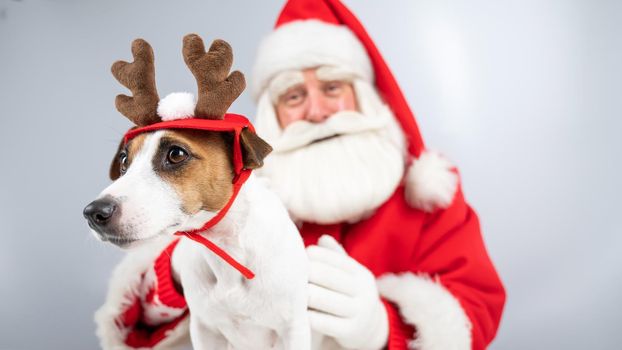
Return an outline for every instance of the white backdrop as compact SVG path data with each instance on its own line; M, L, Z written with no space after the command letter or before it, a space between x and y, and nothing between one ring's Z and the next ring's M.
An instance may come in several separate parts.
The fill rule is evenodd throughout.
M487 246L509 292L506 311L493 349L619 349L622 320L622 234L615 223L622 191L619 183L622 122L620 112L622 96L622 3L614 1L512 0L505 1L349 0L345 2L358 15L388 61L413 108L428 146L441 151L460 166L466 196L480 214ZM109 66L116 59L130 59L130 41L141 35L155 47L159 94L196 88L180 56L182 35L197 31L208 41L217 37L230 41L236 54L235 67L249 73L258 39L270 30L282 1L172 1L0 0L0 319L0 349L96 349L92 314L103 300L110 271L121 255L115 248L97 243L89 234L81 210L108 182L107 169L117 142L130 123L114 110L114 95L125 90L110 76ZM254 109L247 91L231 108L252 118Z

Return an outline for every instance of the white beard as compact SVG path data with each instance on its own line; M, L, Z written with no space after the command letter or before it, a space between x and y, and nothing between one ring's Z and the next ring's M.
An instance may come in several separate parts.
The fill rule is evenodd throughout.
M390 110L384 106L376 109L377 114L372 116L350 111L337 113L324 122L317 124L301 121L296 122L287 127L278 138L272 141L274 152L266 158L264 166L258 170L258 175L269 179L270 186L282 200L295 221L303 221L325 224L344 222L357 222L369 216L392 195L403 177L405 160L405 144L402 132Z

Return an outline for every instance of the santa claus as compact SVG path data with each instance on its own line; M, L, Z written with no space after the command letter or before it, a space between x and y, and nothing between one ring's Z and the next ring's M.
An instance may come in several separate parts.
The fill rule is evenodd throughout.
M258 103L256 131L275 148L259 172L285 204L304 238L310 263L309 292L309 313L316 349L484 349L493 339L498 327L505 299L505 292L485 249L476 215L463 198L456 170L446 159L425 149L413 115L382 57L358 20L337 0L291 0L285 5L274 31L261 43L251 81L253 94ZM170 256L174 251L144 253L140 263L125 264L116 271L107 302L97 313L98 334L105 348L170 348L185 339L187 323L185 300L175 286Z

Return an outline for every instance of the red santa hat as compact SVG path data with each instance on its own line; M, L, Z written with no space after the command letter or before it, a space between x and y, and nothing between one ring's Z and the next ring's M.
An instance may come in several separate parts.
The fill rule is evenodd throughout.
M393 75L373 42L358 19L338 0L289 0L285 5L277 20L275 29L260 45L255 63L251 88L256 101L268 87L273 78L282 72L310 68L327 65L337 67L346 72L375 86L380 96L391 109L403 131L407 142L408 152L412 160L405 177L407 201L413 206L426 211L447 207L451 202L457 189L458 177L452 165L438 154L426 150L413 114ZM258 113L256 122L260 133L260 125L271 124L274 128L278 125L276 120L262 120L262 118L275 118L274 115Z

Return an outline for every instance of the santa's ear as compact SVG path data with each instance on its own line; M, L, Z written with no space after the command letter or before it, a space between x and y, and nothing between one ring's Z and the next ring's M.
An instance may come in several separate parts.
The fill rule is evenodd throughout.
M110 179L114 181L120 177L120 163L119 156L124 147L124 141L122 138L121 140L116 151L111 163L109 171L109 175Z
M240 142L242 150L244 169L255 169L260 168L263 164L263 159L272 151L272 147L255 133L248 128L244 128L241 132L240 137Z

